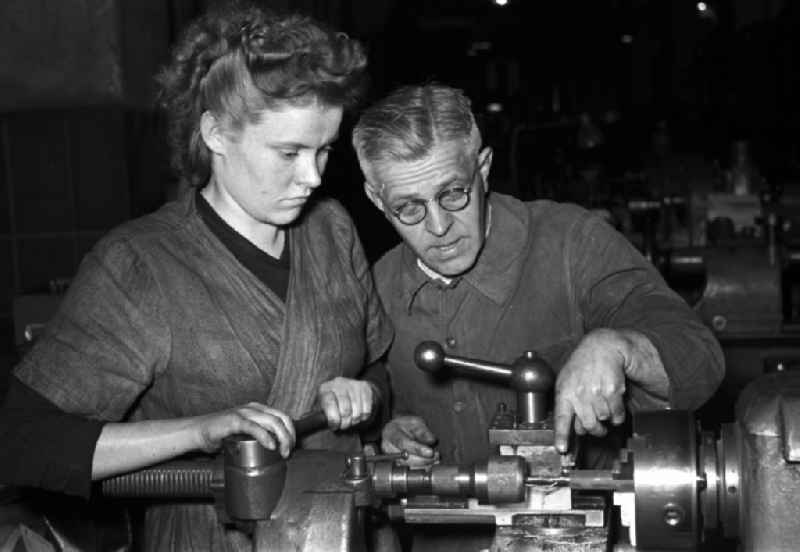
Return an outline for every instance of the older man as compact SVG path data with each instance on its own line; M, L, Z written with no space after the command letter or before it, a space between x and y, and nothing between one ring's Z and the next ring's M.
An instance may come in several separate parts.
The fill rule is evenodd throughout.
M449 354L509 363L525 350L535 350L557 370L554 409L557 448L566 452L570 432L600 436L625 419L626 408L697 408L714 392L724 373L723 355L714 337L681 298L671 291L655 269L624 238L598 217L579 207L547 201L524 202L489 190L492 148L483 147L468 98L459 90L439 84L402 87L364 111L354 130L353 142L365 180L365 192L404 240L376 263L375 274L380 296L396 328L396 337L388 356L395 400L395 418L384 428L382 446L387 451L405 450L420 459L431 458L436 445L443 461L463 463L485 458L489 449L486 431L498 401L513 402L512 393L503 387L462 378L436 379L414 367L413 350L420 341L433 339L444 344Z

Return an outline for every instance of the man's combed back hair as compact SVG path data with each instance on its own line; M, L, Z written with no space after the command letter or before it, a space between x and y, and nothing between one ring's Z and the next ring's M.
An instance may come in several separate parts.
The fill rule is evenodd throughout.
M480 148L480 137L471 108L471 102L461 90L440 84L427 84L401 87L365 110L353 130L353 144L363 168L365 164L387 161L414 161L426 157L436 144L456 140L462 140L476 151Z
M304 106L317 101L323 105L350 108L361 98L366 82L366 54L360 44L343 33L336 33L309 17L298 15L277 15L252 5L230 4L205 14L190 25L173 49L171 59L158 76L159 101L168 118L168 137L173 168L191 184L197 186L205 184L210 174L210 154L200 135L200 122L203 111L211 112L235 132L241 130L245 123L258 123L260 111L287 103Z

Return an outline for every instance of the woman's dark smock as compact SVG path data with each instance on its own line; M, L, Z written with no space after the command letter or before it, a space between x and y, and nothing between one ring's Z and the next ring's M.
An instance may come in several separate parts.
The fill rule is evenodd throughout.
M391 327L381 307L352 221L340 205L330 200L308 206L301 220L287 231L291 252L291 274L285 303L235 258L198 216L195 194L188 194L151 215L126 223L101 240L83 261L58 313L16 371L16 377L66 411L105 421L132 421L193 416L219 411L254 400L282 410L296 419L311 409L320 383L337 376L358 377L364 366L382 355L391 341ZM147 514L147 549L216 550L250 546L237 535L224 533L211 506L166 505L150 507ZM359 447L356 434L336 435L326 430L305 438L301 446L347 451Z

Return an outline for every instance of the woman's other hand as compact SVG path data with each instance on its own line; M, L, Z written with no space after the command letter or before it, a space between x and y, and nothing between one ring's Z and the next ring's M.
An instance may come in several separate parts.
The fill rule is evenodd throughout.
M358 424L370 418L373 412L378 394L373 384L365 381L342 377L337 377L320 385L318 392L318 402L327 418L329 427L334 430L343 430Z
M239 433L245 433L256 439L261 445L270 450L278 450L283 457L288 457L296 442L294 426L290 417L281 411L256 402L251 402L244 405L225 411L204 416L199 418L200 449L210 453L218 450L226 437Z

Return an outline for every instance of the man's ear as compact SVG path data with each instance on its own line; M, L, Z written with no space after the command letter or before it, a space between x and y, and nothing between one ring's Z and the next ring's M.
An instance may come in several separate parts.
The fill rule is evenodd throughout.
M207 147L214 153L222 155L225 151L226 142L222 126L218 118L209 111L204 111L201 117L200 126L200 130L202 138Z
M484 193L488 193L489 189L489 176L493 159L493 152L492 147L486 146L479 152L478 157L479 170L481 174L483 187L484 187Z
M366 179L364 182L364 189L366 194L372 203L381 211L385 213L383 203L373 185L371 185Z

